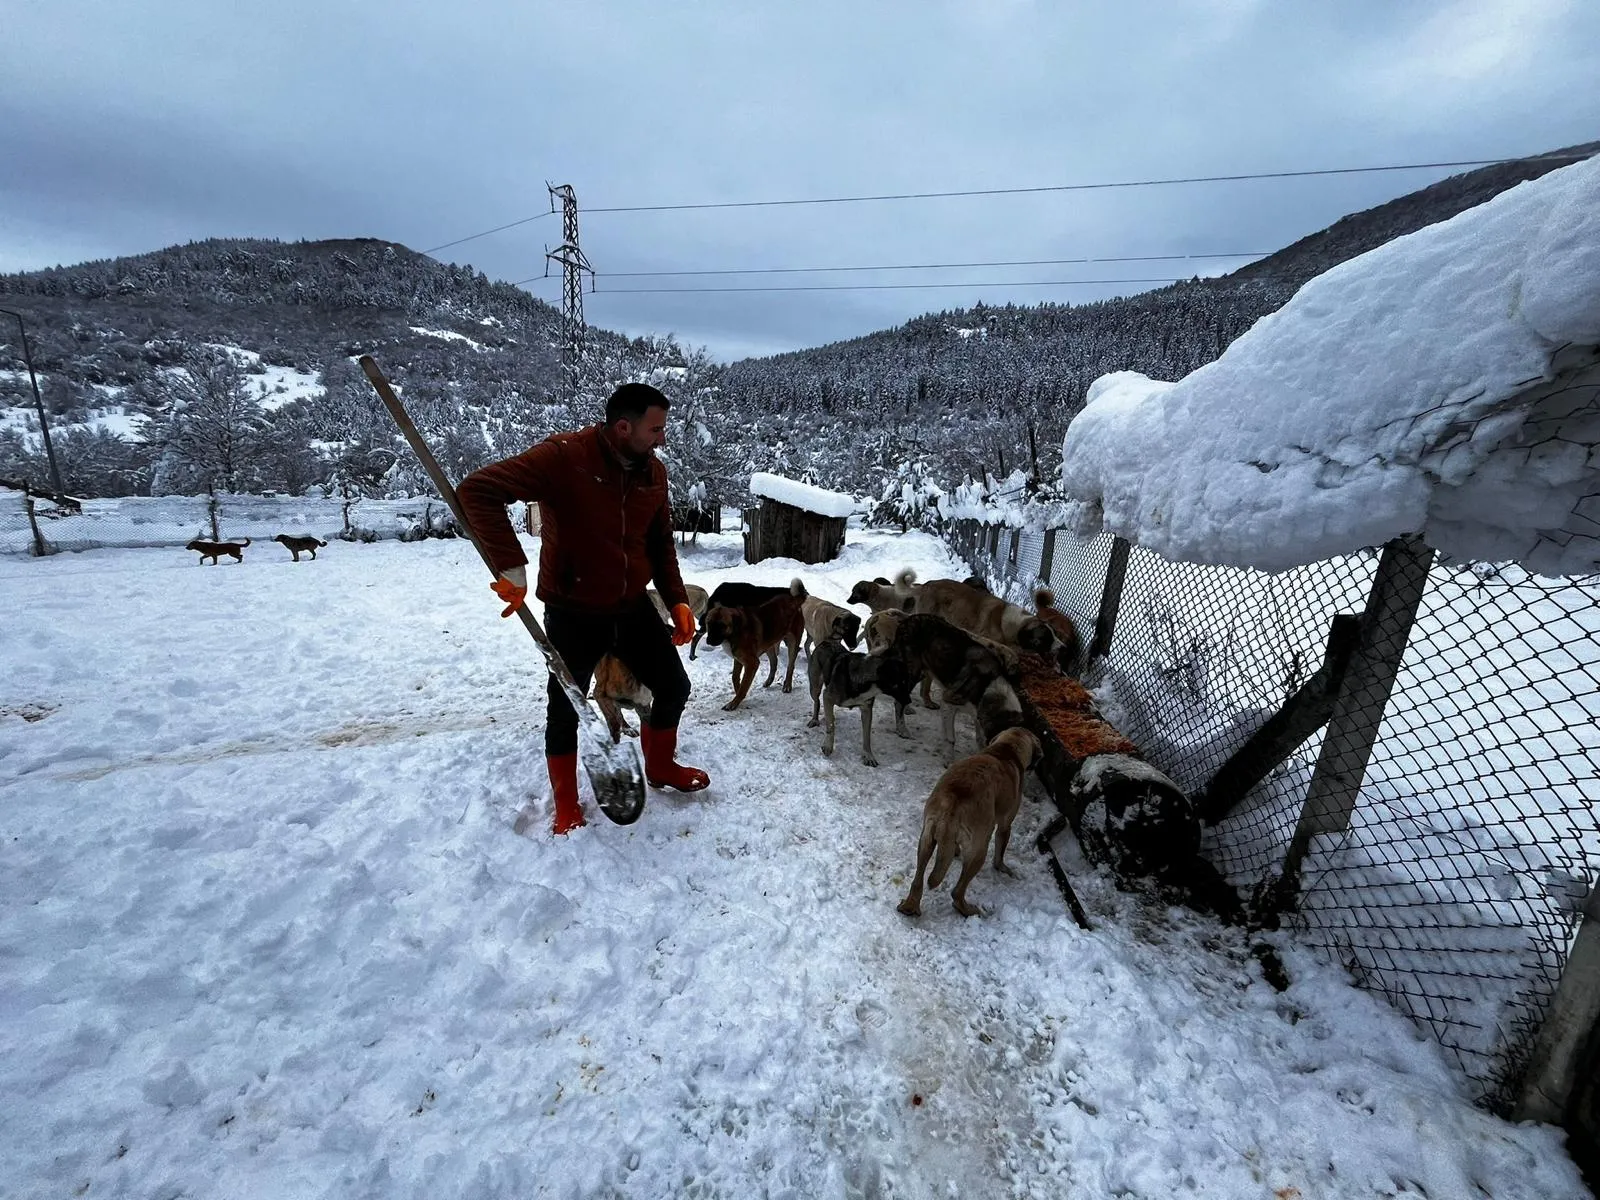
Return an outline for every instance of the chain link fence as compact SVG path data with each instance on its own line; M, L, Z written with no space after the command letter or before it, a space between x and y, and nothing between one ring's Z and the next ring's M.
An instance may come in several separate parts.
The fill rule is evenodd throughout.
M1520 570L1442 563L1417 541L1275 573L1174 562L1106 535L1084 542L1063 531L1031 532L961 520L945 531L954 549L1007 598L1031 606L1033 587L1046 582L1094 651L1085 676L1111 719L1209 813L1204 852L1240 891L1260 903L1287 874L1297 885L1296 902L1284 919L1300 937L1347 967L1360 984L1380 992L1450 1050L1481 1103L1508 1112L1600 868L1600 578L1543 579ZM1222 794L1267 734L1298 717L1304 737L1279 737L1268 769L1244 773L1238 796Z
M50 495L0 482L0 554L39 555L106 548L183 547L190 539L267 541L278 534L367 542L457 536L454 520L443 500L425 497L399 500L353 497L295 497L242 494L84 499L62 504Z

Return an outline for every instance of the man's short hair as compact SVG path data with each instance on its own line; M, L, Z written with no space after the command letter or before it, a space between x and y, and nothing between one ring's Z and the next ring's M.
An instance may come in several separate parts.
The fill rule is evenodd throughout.
M657 389L647 384L636 382L621 384L607 400L605 420L608 426L620 420L636 422L642 418L646 410L652 407L670 409L670 400Z

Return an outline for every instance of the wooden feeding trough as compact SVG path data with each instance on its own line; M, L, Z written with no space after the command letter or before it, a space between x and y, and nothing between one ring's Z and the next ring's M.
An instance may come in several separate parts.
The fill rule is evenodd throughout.
M1078 680L1060 673L1053 664L1035 655L1023 655L1019 690L1025 726L1039 738L1043 756L1037 771L1060 814L1040 836L1040 849L1049 851L1051 840L1070 825L1090 860L1109 864L1121 886L1152 884L1175 893L1182 902L1231 922L1242 922L1244 914L1236 892L1200 854L1201 823L1194 805L1169 777L1144 760L1135 744L1100 716L1089 693ZM1056 863L1057 879L1070 892Z

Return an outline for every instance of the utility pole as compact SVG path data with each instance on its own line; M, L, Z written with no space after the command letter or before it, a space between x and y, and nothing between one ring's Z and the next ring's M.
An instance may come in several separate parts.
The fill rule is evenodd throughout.
M45 448L58 503L66 503L66 491L63 485L49 432L46 412L41 398L22 315L12 310L0 309L0 313L15 318L18 323L24 360L26 364L35 401Z
M546 250L546 260L559 263L563 267L564 286L562 363L564 376L565 400L570 404L576 402L585 347L585 326L582 303L583 272L590 274L592 290L594 272L579 245L578 207L574 189L571 185L547 185L551 198L552 212L556 211L556 201L560 200L563 219L563 242L555 251Z

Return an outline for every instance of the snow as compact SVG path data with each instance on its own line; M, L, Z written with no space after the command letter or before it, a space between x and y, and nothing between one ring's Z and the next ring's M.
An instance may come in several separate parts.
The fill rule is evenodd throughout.
M802 482L763 472L752 473L749 486L752 496L770 499L818 515L828 517L847 517L859 510L861 504L855 497L827 490Z
M62 514L54 508L40 507L41 533L54 548L71 551L110 547L148 547L181 546L201 531L210 532L209 497L164 496L85 499L78 514ZM303 496L219 495L219 531L224 538L250 538L261 543L282 532L331 539L344 528L345 501L341 497ZM406 499L359 498L350 504L350 524L385 538L394 538L426 521L439 522L446 513L442 500L421 497ZM0 492L0 554L31 554L32 535L20 492Z
M446 340L460 341L465 343L473 349L482 351L486 348L480 343L460 333L454 331L414 326L410 326L411 332Z
M880 718L877 771L856 761L857 719L843 715L838 754L824 759L804 691L761 690L727 714L728 659L702 645L680 749L714 780L696 797L654 792L637 825L594 824L563 840L548 836L540 737L545 693L537 656L517 623L504 621L466 542L332 544L314 564L254 546L241 566L201 567L177 550L118 550L0 561L8 666L0 681L0 875L8 885L0 917L0 1076L9 1115L0 1132L8 1195L310 1196L1261 1196L1486 1195L1556 1200L1587 1195L1553 1128L1507 1123L1470 1107L1436 1043L1280 934L1293 986L1274 993L1233 931L1122 895L1057 842L1096 929L1077 929L1031 845L1049 808L1036 790L1023 807L1009 857L1017 878L981 872L971 894L988 915L963 921L937 893L915 923L894 912L912 866L923 798L946 761L935 714L913 707L908 742ZM814 593L842 603L854 581L912 566L923 579L967 574L933 538L855 532L833 564L741 563L738 537L705 535L681 552L687 581L780 583L798 573ZM530 792L541 818L532 837L510 831Z
M1578 574L1600 569L1600 464L1600 370L1592 367L1600 340L1600 157L1519 185L1477 208L1361 255L1308 282L1283 309L1262 319L1217 360L1173 384L1122 371L1097 379L1065 436L1062 475L1075 529L1085 536L1107 528L1170 559L1282 570L1417 532L1446 554L1468 561L1517 561L1538 574ZM1535 386L1560 374L1578 384L1550 396Z

